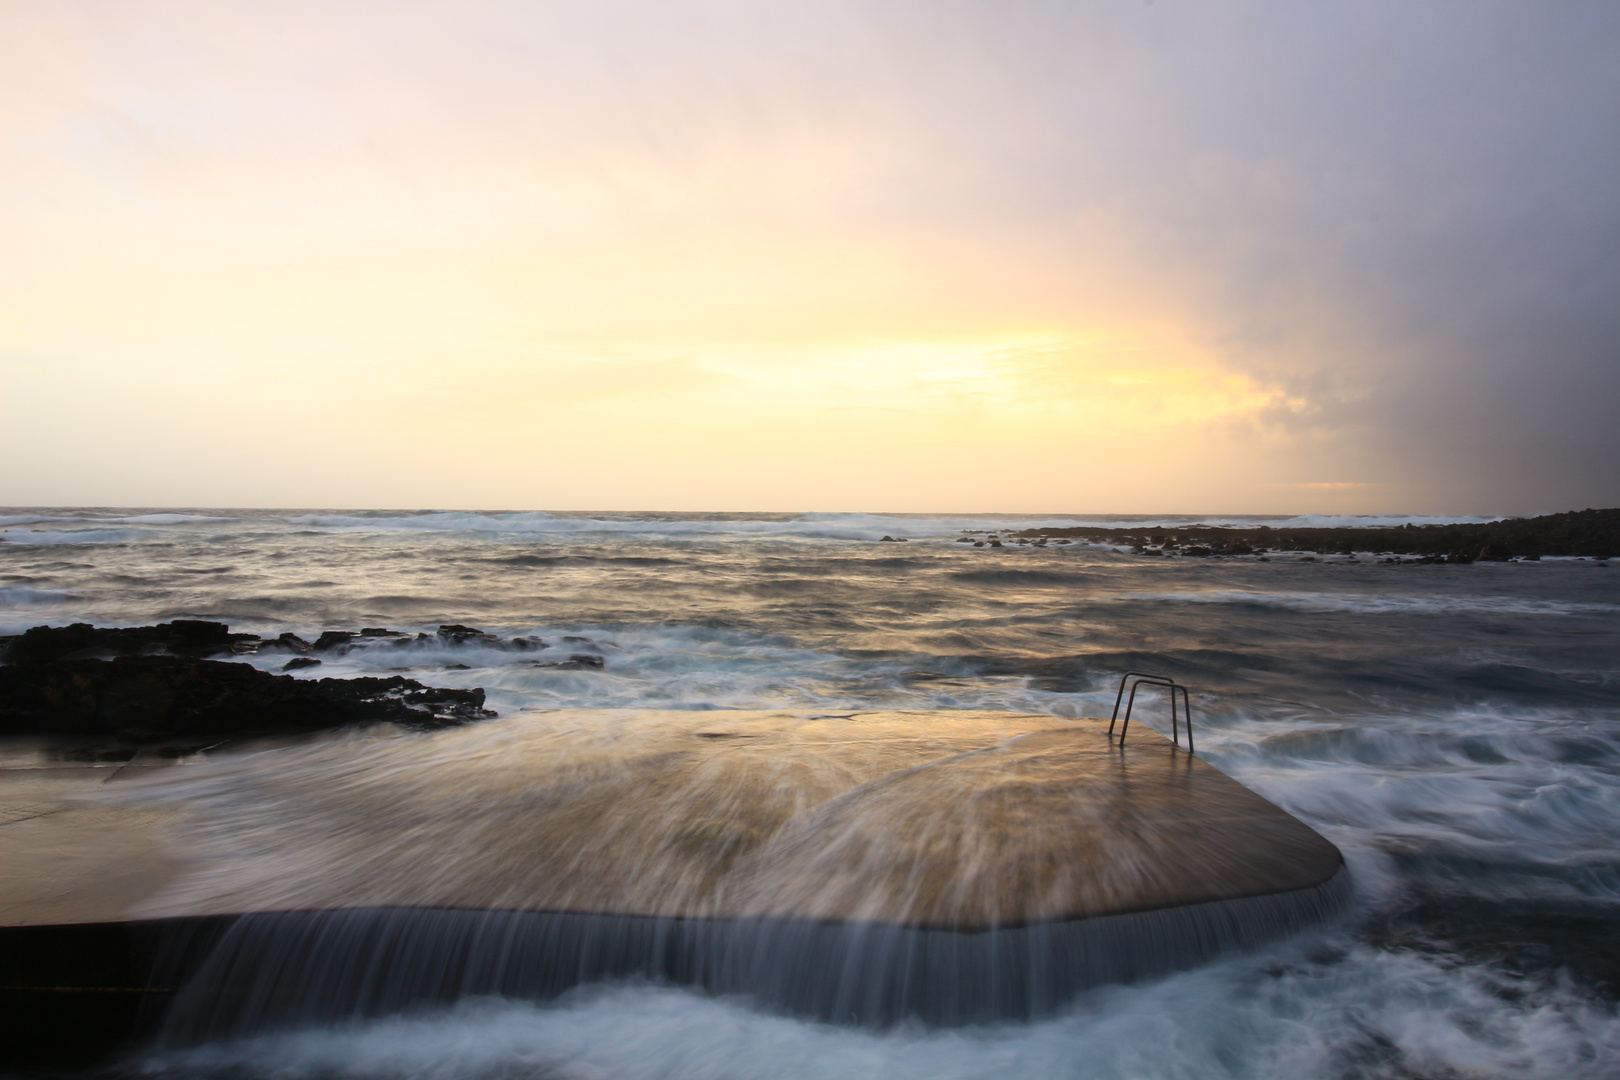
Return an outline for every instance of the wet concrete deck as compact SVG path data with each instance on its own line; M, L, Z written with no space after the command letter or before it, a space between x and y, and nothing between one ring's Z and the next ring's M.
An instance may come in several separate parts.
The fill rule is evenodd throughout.
M804 714L799 712L576 711L522 714L420 737L385 729L177 760L148 751L126 762L71 761L45 749L0 745L0 1010L0 1061L78 1068L155 1037L175 1046L293 1025L380 1014L475 993L542 999L584 982L628 978L690 985L832 1022L962 1024L1044 1015L1086 987L1153 976L1281 937L1332 914L1348 892L1338 849L1296 819L1139 723L1123 747L1106 737L1106 722L987 712Z
M173 764L151 755L121 764L53 761L19 752L0 764L0 927L335 908L418 907L575 912L702 919L768 918L977 931L1303 891L1325 884L1343 865L1337 848L1296 819L1139 723L1123 747L1106 737L1106 722L986 712L869 712L819 717L790 712L578 711L534 714L413 739L317 745Z
M155 763L64 761L42 752L20 752L15 748L0 759L0 879L0 926L117 922L127 919L130 905L161 890L179 870L162 833L173 811L105 803L93 798L107 784L168 768L173 763L160 759Z

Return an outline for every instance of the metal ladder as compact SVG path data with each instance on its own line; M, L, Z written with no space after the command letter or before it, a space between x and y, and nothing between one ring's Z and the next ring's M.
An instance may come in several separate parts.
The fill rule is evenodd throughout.
M1185 709L1188 740L1187 753L1194 753L1189 694L1187 688L1167 677L1138 671L1128 671L1122 677L1108 731L1111 738L1118 720L1121 701L1125 699L1125 684L1135 678L1131 686L1123 722L1120 726L1120 746L1124 743L1137 691L1143 685L1166 687L1169 692L1172 714L1173 743L1179 747L1179 731L1176 693L1180 692Z

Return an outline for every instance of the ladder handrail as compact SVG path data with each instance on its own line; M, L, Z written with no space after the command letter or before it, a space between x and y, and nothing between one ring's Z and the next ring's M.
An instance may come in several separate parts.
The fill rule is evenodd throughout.
M1125 684L1131 677L1136 676L1173 682L1166 677L1141 671L1129 670L1123 674L1110 723L1110 735L1113 731L1113 722L1118 719L1119 708L1123 700Z
M1177 685L1172 679L1158 676L1139 676L1131 684L1130 695L1126 702L1126 710L1124 720L1120 727L1120 738L1122 745L1128 731L1128 727L1134 706L1134 699L1139 688L1143 685L1163 686L1169 690L1172 715L1173 737L1177 731L1177 713L1175 692Z
M1120 726L1120 746L1125 741L1137 691L1143 685L1165 687L1169 692L1172 716L1172 737L1174 745L1179 746L1179 729L1176 694L1180 691L1185 712L1188 735L1188 753L1195 753L1191 719L1190 696L1187 688L1168 677L1140 671L1128 671L1122 676L1108 733L1111 737L1119 717L1119 706L1124 699L1126 706L1124 721ZM1129 699L1125 700L1125 685L1133 679Z

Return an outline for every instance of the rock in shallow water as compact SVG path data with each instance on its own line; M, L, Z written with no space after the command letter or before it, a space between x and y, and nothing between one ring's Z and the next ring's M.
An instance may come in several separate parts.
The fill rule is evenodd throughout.
M259 635L230 632L227 624L197 620L176 620L153 626L118 628L99 628L87 623L77 623L64 627L36 626L18 636L0 639L0 660L12 665L26 665L65 659L100 658L158 652L180 656L205 657L229 652L259 641Z
M418 728L443 727L495 716L484 708L484 690L429 687L404 677L303 680L262 671L247 664L202 659L198 654L220 653L252 635L234 635L219 623L178 622L151 627L102 630L83 623L64 628L38 627L1 643L5 663L0 668L0 735L42 735L68 739L152 743L176 739L229 739L305 733L351 725L390 722Z

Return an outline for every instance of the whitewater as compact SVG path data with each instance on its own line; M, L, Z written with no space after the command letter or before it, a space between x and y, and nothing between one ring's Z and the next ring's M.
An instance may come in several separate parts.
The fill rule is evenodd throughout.
M141 1055L127 1069L161 1077L593 1078L762 1077L1605 1077L1620 1072L1620 851L1612 836L1620 799L1620 571L1587 559L1397 567L1365 557L1142 558L1104 545L1018 545L1009 532L1039 526L1146 524L1392 525L1475 519L815 514L601 514L408 511L158 509L11 508L0 514L0 633L77 621L123 626L202 617L265 636L378 626L430 636L408 647L356 648L296 677L400 673L433 685L485 688L498 717L463 739L491 754L559 709L1005 710L1065 717L1107 715L1121 670L1160 670L1192 686L1200 757L1307 822L1343 850L1356 888L1351 912L1320 930L1147 983L1092 989L1048 1019L967 1028L860 1030L787 1017L749 1001L636 982L592 984L545 1003L482 997L402 1016L326 1025ZM256 751L319 779L432 768L443 737L383 728L317 744ZM204 753L186 764L189 797L243 823L297 814L239 760ZM601 655L602 669L540 668L528 654L445 642L431 632L451 622ZM267 654L242 660L275 671L287 657ZM1001 538L1001 548L958 543L960 536Z

